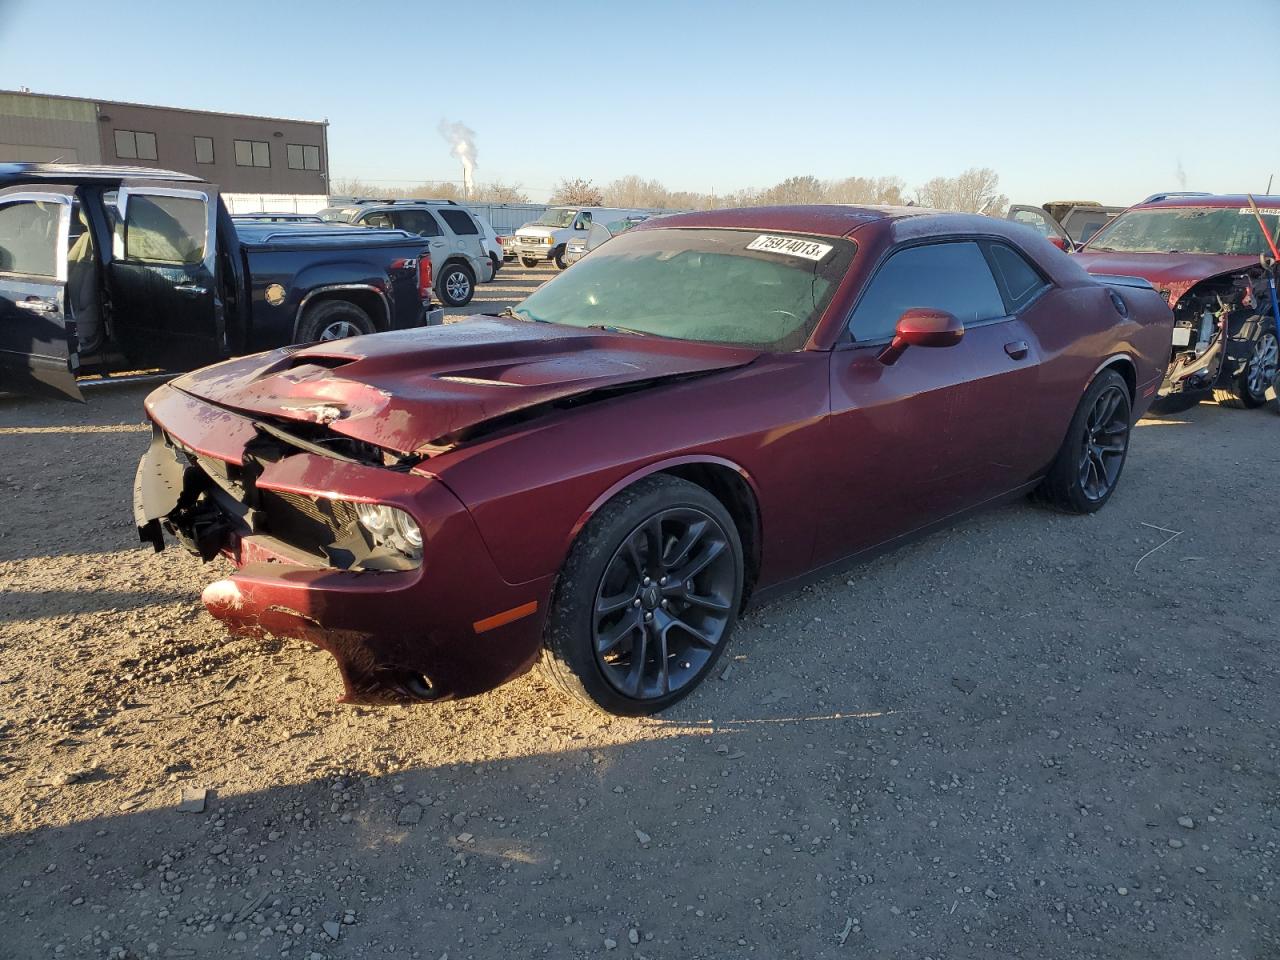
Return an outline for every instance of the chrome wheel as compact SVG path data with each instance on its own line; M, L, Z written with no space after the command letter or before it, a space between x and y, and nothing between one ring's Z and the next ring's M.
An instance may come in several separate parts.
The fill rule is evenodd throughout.
M1118 385L1112 385L1099 394L1089 412L1085 425L1078 464L1080 488L1085 497L1096 502L1107 497L1117 480L1125 459L1130 429L1128 396L1125 388Z
M1265 398L1266 392L1276 381L1280 354L1280 346L1274 333L1268 331L1263 333L1255 345L1247 369L1247 386L1250 393L1259 400Z
M329 324L322 329L319 337L319 341L330 341L359 335L361 331L355 324L344 320L338 320Z
M637 526L624 540L607 565L594 599L593 646L598 667L609 684L624 696L641 700L663 697L693 681L716 652L731 621L737 581L735 559L727 535L715 518L697 508L681 507L660 512Z

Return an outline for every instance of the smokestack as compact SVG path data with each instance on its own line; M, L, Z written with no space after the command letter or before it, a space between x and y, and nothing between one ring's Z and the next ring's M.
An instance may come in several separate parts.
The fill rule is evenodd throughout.
M451 153L462 163L464 197L469 199L473 191L477 152L474 139L475 132L461 122L442 120L439 125L438 130L443 139L450 144Z

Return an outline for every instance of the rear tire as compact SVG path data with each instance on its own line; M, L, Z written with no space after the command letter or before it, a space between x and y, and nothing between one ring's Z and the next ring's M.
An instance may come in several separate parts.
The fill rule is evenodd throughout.
M534 258L523 257L519 258L523 266L531 269L536 267L540 261Z
M1132 422L1131 399L1127 382L1117 371L1109 369L1101 372L1087 389L1072 419L1062 446L1049 471L1033 495L1035 499L1065 512L1084 514L1096 512L1107 502L1117 486L1126 459Z
M496 278L503 264L503 259L495 254L490 253L490 259L492 263L492 269L491 280Z
M622 715L656 714L686 696L712 671L730 640L742 598L745 564L741 542L733 519L719 500L697 485L665 474L643 479L605 503L580 532L561 571L545 630L541 672L564 693L605 712Z
M298 342L311 342L344 339L351 336L374 333L377 329L368 314L358 306L345 300L336 299L321 302L308 308L299 326Z
M1223 386L1214 389L1214 398L1220 405L1236 409L1250 409L1260 407L1267 402L1268 391L1276 382L1280 347L1274 322L1268 319L1258 318L1252 322L1253 334L1249 339L1250 345L1249 358L1239 373L1233 377Z
M436 282L436 292L442 302L449 307L459 307L467 305L474 296L475 286L475 275L469 266L455 261L446 263Z

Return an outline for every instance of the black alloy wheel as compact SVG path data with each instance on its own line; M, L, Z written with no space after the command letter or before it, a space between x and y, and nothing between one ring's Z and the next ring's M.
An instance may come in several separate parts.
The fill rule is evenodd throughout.
M658 699L680 690L702 672L729 628L737 586L737 571L727 535L713 516L697 508L679 507L656 514L634 529L614 554L596 590L593 649L603 676L620 694L638 700Z
M1117 487L1127 455L1131 430L1132 400L1128 383L1116 369L1105 369L1097 376L1087 389L1074 414L1056 458L1033 495L1036 499L1067 512L1082 514L1096 512L1107 502Z
M1104 501L1114 488L1124 462L1129 440L1129 402L1127 386L1112 384L1097 397L1087 416L1086 427L1082 435L1078 466L1081 491L1092 502Z
M742 600L745 566L742 543L736 522L723 503L703 487L673 476L661 474L643 479L619 493L597 511L576 538L561 569L545 629L541 672L565 693L606 712L623 715L656 714L689 693L712 670L730 640Z

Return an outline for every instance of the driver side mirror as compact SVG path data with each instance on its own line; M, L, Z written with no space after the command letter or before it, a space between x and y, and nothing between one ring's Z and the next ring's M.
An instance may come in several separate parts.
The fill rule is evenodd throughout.
M900 316L893 339L876 358L884 365L893 365L909 346L937 348L954 346L963 339L964 327L957 317L947 311L930 308L909 308Z
M1074 249L1074 245L1070 239L1055 234L1051 234L1046 238L1051 244L1067 253L1071 253Z

